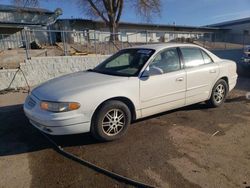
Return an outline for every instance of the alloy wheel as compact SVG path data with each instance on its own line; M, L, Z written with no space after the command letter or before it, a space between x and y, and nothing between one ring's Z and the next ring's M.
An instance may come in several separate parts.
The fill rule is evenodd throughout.
M118 134L123 128L126 122L125 121L125 115L123 111L119 109L110 109L105 115L102 121L102 129L105 134L109 136L114 136Z
M219 104L220 103L224 100L225 94L225 86L222 84L218 84L216 88L215 87L214 96L214 100L217 101L215 102Z

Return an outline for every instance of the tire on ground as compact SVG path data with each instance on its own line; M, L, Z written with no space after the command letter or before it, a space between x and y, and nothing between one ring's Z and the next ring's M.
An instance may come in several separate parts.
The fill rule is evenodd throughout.
M228 92L228 85L226 81L222 79L221 79L217 81L214 86L212 90L210 99L207 101L205 102L211 107L217 107L221 106L224 102L227 96ZM220 85L221 83L224 87L225 88L225 92L223 98L220 102L217 102L215 98L215 94L217 86Z
M116 100L111 100L103 103L97 110L94 115L92 119L91 126L91 134L97 139L101 141L110 141L118 139L122 137L127 131L129 125L131 121L131 114L130 110L127 105L120 101ZM124 116L124 124L122 128L120 130L118 134L114 135L108 135L105 131L102 125L103 121L105 117L108 112L112 111L112 109L117 109L120 111L118 112L123 112Z

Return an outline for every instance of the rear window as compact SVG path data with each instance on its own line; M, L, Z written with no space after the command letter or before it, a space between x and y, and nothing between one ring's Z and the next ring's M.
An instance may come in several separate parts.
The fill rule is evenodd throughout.
M187 68L196 67L204 64L204 62L202 54L200 49L198 48L181 48L181 50L183 57L186 69Z
M213 61L209 55L205 52L202 50L201 50L204 61L205 64L208 64L213 62Z

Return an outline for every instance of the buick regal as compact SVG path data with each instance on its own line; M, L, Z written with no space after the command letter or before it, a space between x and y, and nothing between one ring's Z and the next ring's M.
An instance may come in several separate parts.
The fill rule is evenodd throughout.
M235 62L229 60L221 59L209 51L201 47L190 44L181 44L167 43L165 44L158 44L135 47L124 49L113 55L93 69L74 73L59 77L48 81L35 88L27 98L24 105L24 110L26 115L32 124L40 130L52 135L57 135L74 134L87 132L91 132L95 138L105 141L109 141L117 139L124 135L132 121L166 111L205 101L210 107L218 107L223 104L228 93L235 87L237 79L236 66Z

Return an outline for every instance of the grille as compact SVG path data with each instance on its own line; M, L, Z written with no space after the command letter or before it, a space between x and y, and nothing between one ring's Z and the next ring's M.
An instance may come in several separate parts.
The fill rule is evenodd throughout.
M32 109L36 104L36 102L30 97L29 97L27 105L28 104Z

